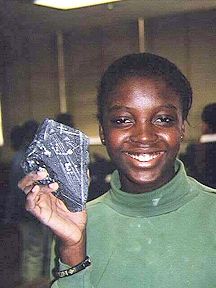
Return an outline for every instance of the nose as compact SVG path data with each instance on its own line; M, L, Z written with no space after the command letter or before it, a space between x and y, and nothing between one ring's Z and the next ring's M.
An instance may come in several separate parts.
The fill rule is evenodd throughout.
M141 122L143 123L136 123L133 128L131 132L130 139L133 142L135 142L148 145L149 144L156 142L158 138L157 132L154 126L150 123L146 122Z

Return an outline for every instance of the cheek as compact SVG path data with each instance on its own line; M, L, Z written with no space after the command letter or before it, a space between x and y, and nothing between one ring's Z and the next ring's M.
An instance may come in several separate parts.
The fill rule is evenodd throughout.
M181 131L179 130L172 130L174 131L169 131L169 133L164 134L163 137L166 142L171 149L175 150L179 150L180 145L181 141Z
M107 129L105 133L105 135L106 147L109 153L113 153L116 150L120 149L125 140L127 136L121 132L121 134L118 130L108 129Z
M121 141L122 137L122 135L118 133L118 132L114 130L109 130L108 128L106 135L105 133L106 143L113 147L118 146Z

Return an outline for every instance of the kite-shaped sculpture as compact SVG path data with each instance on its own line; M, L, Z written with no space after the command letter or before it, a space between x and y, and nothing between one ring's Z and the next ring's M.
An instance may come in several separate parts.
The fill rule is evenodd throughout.
M57 197L62 200L70 211L82 211L85 207L88 194L88 186L89 182L88 175L88 170L89 156L88 149L89 141L87 136L83 132L50 119L45 119L38 129L33 141L28 148L25 155L25 159L22 161L21 166L26 174L32 171L37 171L45 168L48 172L48 176L44 179L39 181L39 184L46 185L53 182L57 182L59 185L59 189L53 194Z

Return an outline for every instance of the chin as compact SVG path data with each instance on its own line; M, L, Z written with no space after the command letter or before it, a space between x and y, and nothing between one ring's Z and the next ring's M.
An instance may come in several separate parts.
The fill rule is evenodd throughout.
M141 173L136 173L136 175L131 175L127 178L136 185L142 186L145 187L145 186L152 187L152 189L155 189L160 187L169 181L172 177L170 173L165 175L156 173L155 174L149 173L148 172L144 173L143 172Z

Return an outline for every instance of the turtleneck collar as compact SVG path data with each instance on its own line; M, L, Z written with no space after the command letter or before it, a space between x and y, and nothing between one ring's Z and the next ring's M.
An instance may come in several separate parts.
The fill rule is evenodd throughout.
M179 208L192 199L199 193L193 190L190 180L187 176L185 172L184 166L182 162L176 159L175 168L175 176L168 183L157 189L150 192L146 192L141 194L128 193L121 190L120 189L121 186L119 178L119 174L117 170L113 172L111 180L111 188L109 193L105 194L104 200L106 204L115 210L120 213L128 216L139 217L148 217L155 216L171 212Z

